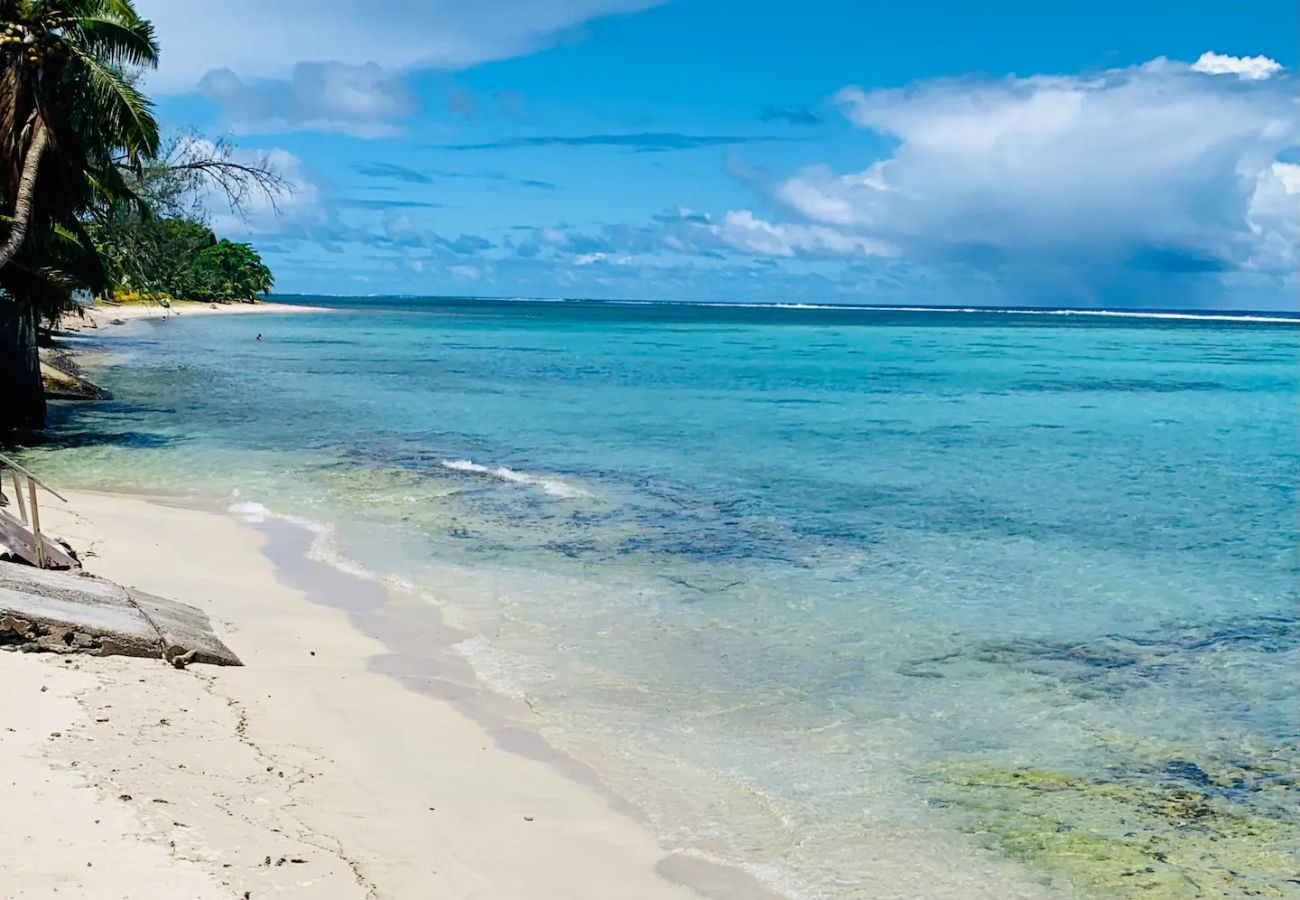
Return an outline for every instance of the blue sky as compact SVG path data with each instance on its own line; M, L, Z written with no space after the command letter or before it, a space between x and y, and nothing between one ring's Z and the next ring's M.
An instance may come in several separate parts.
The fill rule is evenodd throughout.
M214 205L214 225L264 251L282 291L801 302L1006 304L1153 307L1295 308L1298 284L1297 9L1291 0L1254 0L1248 15L1223 2L859 2L743 3L730 0L280 0L276 1L137 0L158 27L164 62L149 82L167 124L234 136L246 155L267 154L297 186L275 211L255 202L243 221Z

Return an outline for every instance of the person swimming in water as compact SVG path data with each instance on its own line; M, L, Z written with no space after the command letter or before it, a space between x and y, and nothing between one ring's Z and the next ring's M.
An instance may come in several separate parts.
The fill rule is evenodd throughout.
M259 332L256 337L256 341L260 341L259 342L263 340L263 335Z

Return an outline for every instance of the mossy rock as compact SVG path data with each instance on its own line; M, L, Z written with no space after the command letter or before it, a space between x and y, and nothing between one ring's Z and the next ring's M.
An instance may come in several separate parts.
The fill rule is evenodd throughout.
M958 814L961 827L983 845L1066 880L1084 896L1102 898L1151 898L1157 900L1208 897L1300 897L1300 801L1290 780L1278 777L1274 766L1218 766L1177 758L1126 773L1093 777L1045 768L1002 766L971 758L956 758L927 767L916 776L935 795L936 805Z

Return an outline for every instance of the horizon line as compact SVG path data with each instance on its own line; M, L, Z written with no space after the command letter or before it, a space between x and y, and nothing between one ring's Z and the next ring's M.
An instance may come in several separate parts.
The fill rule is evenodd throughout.
M663 306L830 311L992 313L1038 315L1092 315L1101 317L1230 320L1284 323L1300 323L1300 310L1193 308L1101 307L923 304L800 303L698 300L659 300L626 298L540 297L493 295L378 293L366 294L339 294L286 292L269 295L278 301L287 298L317 298L322 299L460 301L506 303L597 304L621 306Z

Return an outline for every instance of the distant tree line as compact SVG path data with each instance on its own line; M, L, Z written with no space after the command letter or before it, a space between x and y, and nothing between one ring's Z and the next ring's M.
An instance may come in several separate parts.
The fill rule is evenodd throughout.
M149 217L127 226L120 223L91 226L90 233L110 274L114 290L146 299L179 299L226 302L254 300L273 289L273 276L255 249L247 244L218 238L206 224L192 219Z

